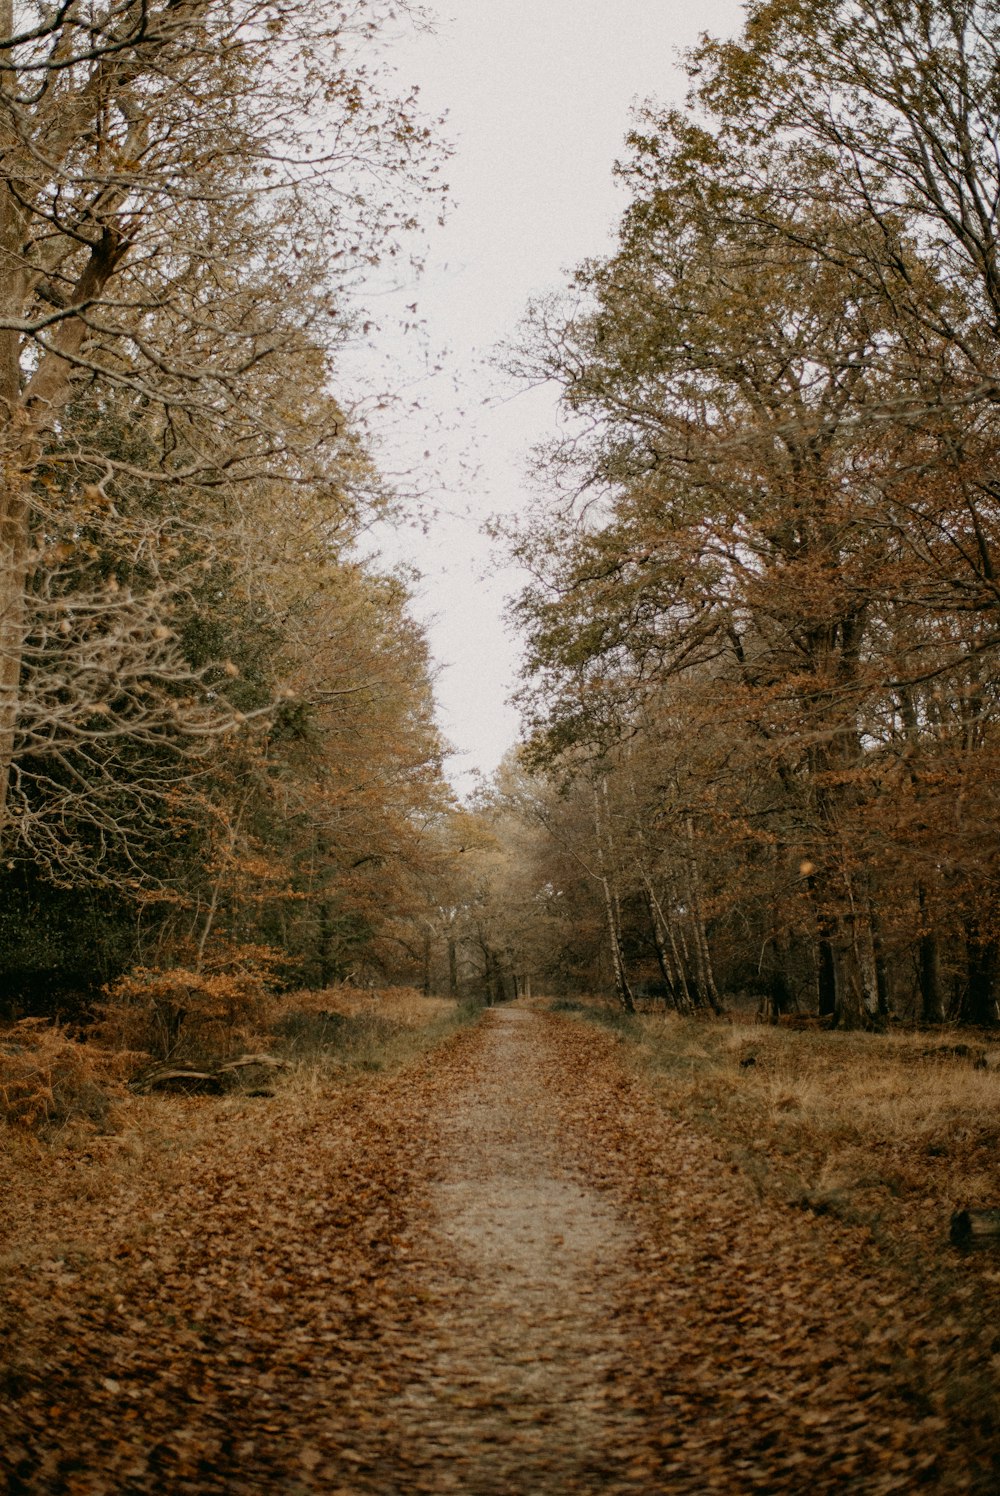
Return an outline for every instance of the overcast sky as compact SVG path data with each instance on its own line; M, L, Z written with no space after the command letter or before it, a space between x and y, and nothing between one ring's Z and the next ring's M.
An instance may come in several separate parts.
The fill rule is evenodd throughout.
M440 670L437 683L440 723L457 751L448 768L460 790L469 790L475 770L489 774L518 735L517 715L506 702L516 680L518 650L501 622L504 599L519 585L516 573L496 570L480 526L488 515L523 508L525 453L554 428L555 396L546 390L498 398L499 376L487 366L492 349L513 332L532 296L559 287L579 260L606 251L625 200L611 178L636 99L682 100L687 83L675 56L704 30L723 35L738 31L743 11L737 0L704 0L695 7L668 0L440 0L435 34L404 38L391 53L401 81L418 83L428 112L448 114L445 133L455 148L447 173L455 203L445 227L432 233L425 277L376 299L383 329L377 348L387 378L404 382L419 407L383 430L381 462L389 470L423 466L437 515L426 537L412 530L382 542L386 560L410 560L422 573L416 612L426 624ZM426 329L426 343L393 337L392 324L415 298ZM425 352L443 354L441 374L426 373Z

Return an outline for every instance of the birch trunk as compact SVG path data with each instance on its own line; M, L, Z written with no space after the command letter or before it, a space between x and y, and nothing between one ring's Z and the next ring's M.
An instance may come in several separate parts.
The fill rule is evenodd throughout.
M634 1000L628 980L621 948L619 920L616 909L616 896L610 879L608 853L605 843L600 798L596 783L592 786L597 867L607 922L608 944L616 995L622 1009L628 1013L635 1013ZM606 780L603 785L603 793L606 798Z
M700 876L694 849L695 843L694 828L691 816L685 819L685 828L689 847L688 866L691 901L693 939L699 987L703 992L705 1005L710 1006L716 1014L722 1011L713 971L705 926Z

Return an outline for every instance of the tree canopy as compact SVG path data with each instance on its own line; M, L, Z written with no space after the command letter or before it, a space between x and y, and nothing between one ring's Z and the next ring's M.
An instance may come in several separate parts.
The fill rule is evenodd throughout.
M610 966L616 967L626 898L646 904L647 944L667 952L669 925L701 908L703 958L729 962L728 982L749 983L771 967L779 993L796 988L844 1023L875 1022L917 972L924 1014L939 1017L947 993L968 1017L992 1018L998 929L995 894L996 499L995 99L1000 13L994 3L751 4L741 39L703 42L688 58L693 87L687 109L642 109L617 172L630 193L613 255L580 266L566 295L537 304L510 362L517 373L561 385L567 432L538 460L534 511L511 534L513 552L535 577L512 609L528 638L529 760L569 777L598 774L611 798L593 814L615 831L617 904L609 905ZM688 961L683 984L711 999L712 979ZM651 873L643 827L660 843Z

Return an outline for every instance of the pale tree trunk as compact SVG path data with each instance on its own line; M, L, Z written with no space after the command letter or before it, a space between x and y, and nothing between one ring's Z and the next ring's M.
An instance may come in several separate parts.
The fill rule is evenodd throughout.
M0 677L0 826L2 830L18 709L18 695L24 635L28 534L23 449L25 436L20 386L20 334L13 330L0 330L0 420L3 434L0 443ZM29 289L22 253L27 216L10 180L21 152L5 113L0 118L0 146L4 159L4 174L0 184L0 314L11 320L22 318ZM0 43L14 35L13 0L0 0ZM0 46L0 60L6 67L0 78L7 91L16 88L15 74L6 71L11 61L10 49Z
M693 821L689 815L684 823L689 847L688 868L691 905L693 940L698 987L703 994L703 1002L717 1013L723 1011L715 982L705 925L700 877L695 850L695 841Z
M680 995L676 977L671 964L665 927L658 901L644 876L647 899L646 899L659 969L667 990L667 1001L676 1008L680 1005Z
M24 641L28 543L27 514L23 480L16 454L8 449L4 454L2 480L4 492L0 498L0 831L6 822L6 803L18 716L19 688ZM6 395L0 397L6 409Z
M683 966L678 956L676 942L656 890L650 868L635 782L629 765L627 778L634 816L634 836L638 854L636 866L645 894L659 967L670 994L674 1007L680 1012L691 1008Z
M665 914L652 882L642 870L658 962L665 981L671 993L671 999L676 1010L680 1012L690 1012L692 1005L687 986L687 977L671 924Z
M675 935L674 923L670 923L668 927L672 950L677 967L681 974L684 991L691 1008L705 1005L705 996L698 983L697 977L696 962L692 957L683 922L678 922ZM677 880L671 878L669 891L671 899L676 903L686 903L690 910L690 895L681 896L682 890L678 889ZM692 998L692 986L695 992Z
M625 967L620 940L620 926L616 906L616 894L610 879L608 852L605 845L600 798L596 783L592 786L593 794L595 836L598 875L604 902L608 934L608 943L616 994L620 1005L625 1012L635 1013L635 1006ZM603 794L606 801L607 787L605 779L602 786Z
M875 944L866 891L858 885L866 881L862 874L856 881L844 866L843 881L848 903L848 917L851 953L853 957L849 978L841 984L836 1020L843 1027L871 1027L877 1020L880 1009L880 999Z
M677 982L678 1002L683 1011L689 1011L693 1008L688 985L688 977L686 955L679 947L674 921L668 920L665 923L674 969L677 974ZM680 935L683 944L683 931Z

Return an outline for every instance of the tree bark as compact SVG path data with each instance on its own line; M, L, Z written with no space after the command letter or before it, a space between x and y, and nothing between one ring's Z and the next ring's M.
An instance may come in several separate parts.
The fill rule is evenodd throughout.
M5 801L18 712L18 696L24 631L26 570L28 549L26 483L22 460L23 426L20 385L20 334L12 329L0 330L0 421L4 427L0 451L0 671L0 830L4 823ZM6 109L0 117L0 140L6 168L0 184L0 313L13 320L22 317L29 287L22 252L27 212L18 198L13 178L20 151L15 133L7 122ZM0 78L7 92L16 89L16 75L9 71L13 56L4 43L14 35L13 0L0 0L0 60L5 66Z
M676 977L671 965L662 919L655 896L647 887L647 904L658 964L667 992L667 1004L677 1009L679 1005L679 992Z
M457 998L458 992L458 977L457 944L453 934L448 937L447 947L448 963L448 989L449 997L453 999Z
M927 896L925 886L921 883L918 887L918 898L920 914L920 928L918 954L922 1021L929 1024L943 1023L945 1017L941 979L939 941L937 935L930 927L927 916Z
M817 943L818 965L818 1009L821 1017L834 1018L838 1011L839 1005L840 977L838 966L836 948L829 929L821 929Z
M998 1021L996 990L998 967L998 950L996 941L983 935L978 923L970 920L966 925L967 976L960 1009L960 1020L963 1024L990 1026Z
M430 932L425 931L423 935L422 964L422 992L424 997L430 997L432 988L431 971L431 962L432 944Z
M722 1011L714 976L705 926L701 889L700 874L694 849L695 841L692 817L686 817L685 826L689 849L688 868L696 969L699 989L703 995L702 1002L717 1014Z
M621 947L619 926L616 910L615 896L610 880L602 819L600 800L596 783L592 785L597 864L607 923L608 946L616 995L620 1005L626 1013L635 1013L635 1004L628 979ZM606 780L602 788L606 797Z

